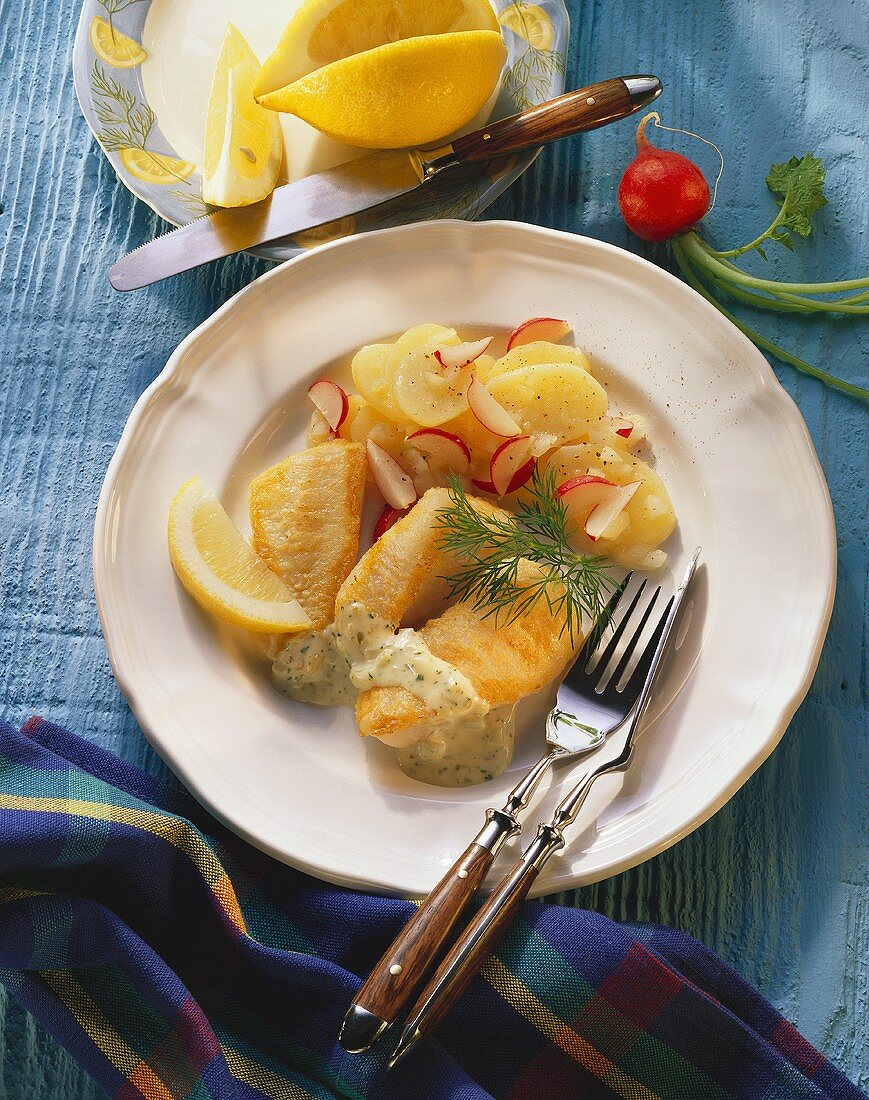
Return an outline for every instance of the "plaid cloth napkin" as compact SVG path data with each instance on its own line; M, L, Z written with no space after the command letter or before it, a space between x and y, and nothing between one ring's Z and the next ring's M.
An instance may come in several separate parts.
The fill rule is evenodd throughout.
M523 917L436 1034L393 1071L384 1073L385 1052L350 1057L335 1043L340 1021L360 982L413 909L410 903L331 887L266 858L224 830L176 783L159 781L53 724L34 718L20 732L0 722L0 981L64 1045L109 1094L121 1100L252 1100L256 1098L386 1100L485 1100L715 1098L858 1098L863 1096L757 993L699 943L672 929L615 923L597 914L539 903L527 903Z

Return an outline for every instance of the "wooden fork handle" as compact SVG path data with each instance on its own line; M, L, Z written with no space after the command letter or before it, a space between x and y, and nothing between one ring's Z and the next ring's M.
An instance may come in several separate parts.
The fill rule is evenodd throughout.
M597 128L630 115L657 97L662 87L657 78L637 76L611 79L569 92L557 98L496 122L452 142L452 153L460 164L473 164L538 146L578 132Z
M422 979L429 973L467 906L479 889L492 863L494 852L474 841L456 861L440 882L420 905L383 955L357 994L345 1018L340 1039L345 1048L355 1053L367 1049L384 1029L393 1022L411 998Z
M559 830L551 825L541 825L537 835L511 870L506 874L490 896L477 912L446 955L420 995L411 1011L390 1065L394 1063L421 1038L430 1034L461 995L515 918L520 907L541 869L551 855L565 844Z

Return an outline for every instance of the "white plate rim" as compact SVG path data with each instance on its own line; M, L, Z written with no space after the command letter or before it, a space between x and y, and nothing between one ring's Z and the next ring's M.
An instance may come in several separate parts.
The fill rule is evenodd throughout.
M351 237L325 244L268 271L231 298L180 342L164 367L136 402L107 468L97 505L92 548L93 580L98 611L112 671L144 735L168 765L203 805L236 833L270 855L316 877L355 889L416 896L420 891L404 883L323 868L317 860L276 848L214 802L195 774L181 764L160 731L145 694L138 689L134 672L125 664L123 653L113 643L101 548L106 544L111 498L139 424L158 394L167 386L180 383L187 350L243 302L249 305L274 280L286 279L288 271L321 255L364 240L369 248L387 247L390 239L438 229L473 234L515 232L532 239L580 242L584 248L618 254L663 278L678 293L694 300L714 324L728 328L731 338L741 345L757 385L755 397L770 402L803 449L824 507L823 520L827 535L824 568L826 584L815 627L801 667L791 671L791 689L783 694L770 718L770 732L734 775L687 820L623 858L610 862L600 873L573 875L554 883L544 878L530 896L539 896L611 877L663 852L703 824L729 800L775 749L807 693L818 665L832 611L836 585L837 547L834 516L829 491L808 428L794 401L780 383L768 361L742 333L690 287L669 272L625 249L591 238L521 222L446 220L380 229L360 237Z

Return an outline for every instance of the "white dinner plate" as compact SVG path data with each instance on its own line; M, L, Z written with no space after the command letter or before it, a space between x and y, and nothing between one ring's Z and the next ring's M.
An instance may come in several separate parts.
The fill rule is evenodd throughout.
M226 824L264 851L323 878L351 886L419 895L431 887L542 748L541 725L526 715L512 766L494 782L457 791L422 785L402 775L385 745L358 737L351 710L294 704L271 688L267 669L231 630L217 626L180 590L166 548L166 517L175 490L194 473L217 492L242 530L247 528L246 493L251 476L302 446L309 410L304 390L320 374L342 369L357 348L427 320L503 331L536 314L568 318L618 410L646 414L655 464L671 490L680 525L669 544L665 583L678 576L695 544L704 548L690 625L654 700L629 773L600 780L567 849L550 863L533 890L538 895L600 879L639 863L682 838L722 806L774 748L809 686L828 624L835 584L835 533L828 491L804 422L763 357L726 319L680 280L628 252L593 240L517 223L444 221L385 230L338 241L288 262L244 289L185 340L137 403L107 472L96 516L94 563L96 594L113 671L148 739L195 795ZM527 814L526 834L571 780L567 770L556 774ZM515 840L500 859L516 858Z

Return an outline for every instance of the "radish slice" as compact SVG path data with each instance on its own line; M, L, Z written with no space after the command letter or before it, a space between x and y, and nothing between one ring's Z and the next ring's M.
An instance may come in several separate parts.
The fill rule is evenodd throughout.
M417 493L409 476L396 460L375 443L368 439L366 446L369 466L376 486L388 504L397 509L407 509L417 500Z
M610 424L615 434L625 439L630 439L634 428L633 422L623 418L615 416L609 417Z
M430 458L435 466L441 470L452 470L460 474L466 474L471 465L471 452L466 443L457 435L438 428L429 428L416 431L408 437L408 441L419 451Z
M526 464L531 452L531 440L529 436L516 436L501 443L494 453L490 463L490 480L499 495L504 495L518 470Z
M536 465L536 458L532 456L515 473L508 484L505 496L515 492L525 484L530 479L534 472Z
M569 322L555 318L545 317L536 317L528 320L513 330L508 339L506 350L509 351L514 347L538 341L544 341L556 343L562 339L571 332L572 328Z
M309 387L307 393L309 398L325 419L333 431L337 431L346 418L348 413L349 404L347 395L343 389L335 383L326 379L320 379Z
M311 447L316 446L336 437L337 433L332 429L320 411L316 407L312 413L306 435L307 444Z
M498 495L497 491L494 485L491 481L485 481L477 479L472 479L472 484L481 491L494 495Z
M587 518L585 525L585 533L593 542L603 536L612 523L619 517L640 486L642 482L634 482L627 485L619 486L604 500L595 507Z
M376 541L400 519L410 511L410 508L402 509L395 508L388 504L386 504L377 521L373 531L373 541Z
M477 341L463 343L453 346L445 345L435 349L435 358L444 368L462 368L475 360L487 350L492 341L492 337L487 337Z
M498 402L484 384L475 377L473 377L467 391L467 400L473 414L483 426L494 434L504 437L513 437L521 434L520 428L505 409Z
M616 487L614 483L601 476L582 475L568 480L558 487L558 494L565 506L569 519L578 527L582 529L593 510L611 496Z

